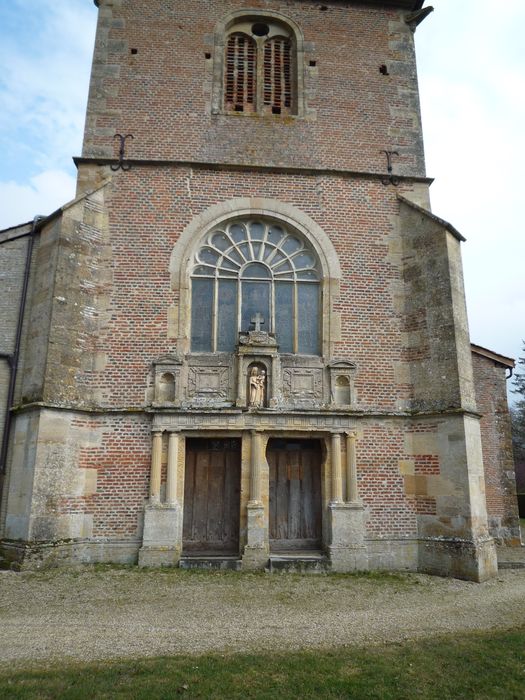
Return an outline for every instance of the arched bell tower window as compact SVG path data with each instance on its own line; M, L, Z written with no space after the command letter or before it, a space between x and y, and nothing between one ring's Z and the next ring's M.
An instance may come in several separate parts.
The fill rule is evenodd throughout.
M255 317L264 318L260 329L275 334L280 352L316 355L320 353L320 266L315 252L306 241L281 223L259 219L233 220L212 230L205 238L194 257L191 278L191 350L195 352L233 352L238 342L238 333L253 330Z
M297 48L293 32L285 23L269 17L253 18L238 18L228 30L225 41L223 91L225 111L267 114L297 114Z

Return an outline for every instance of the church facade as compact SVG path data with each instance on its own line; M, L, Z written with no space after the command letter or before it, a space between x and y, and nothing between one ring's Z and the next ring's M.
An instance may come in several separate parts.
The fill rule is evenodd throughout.
M482 581L497 572L494 537L519 542L519 522L510 496L489 531L481 433L463 287L459 231L431 213L423 150L413 31L429 12L422 0L358 1L274 0L98 0L99 18L76 199L45 219L2 232L3 269L23 303L3 311L14 350L2 368L11 392L4 436L0 534L3 557L26 567L56 562L137 562L141 565L216 565L247 569L277 568L283 562L307 562L339 571L403 568ZM500 370L513 366L507 357L481 355Z

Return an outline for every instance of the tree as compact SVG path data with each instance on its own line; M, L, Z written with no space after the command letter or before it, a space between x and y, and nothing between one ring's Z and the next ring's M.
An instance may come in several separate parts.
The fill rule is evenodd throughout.
M514 374L512 393L516 394L518 398L514 406L511 410L513 447L515 460L517 465L525 463L525 341L524 342L523 350L524 356L520 357L517 363L519 369L523 369L523 371L519 371Z

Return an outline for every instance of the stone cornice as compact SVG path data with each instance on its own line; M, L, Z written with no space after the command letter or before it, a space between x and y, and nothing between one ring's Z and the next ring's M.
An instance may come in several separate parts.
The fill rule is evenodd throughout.
M125 164L134 167L185 167L198 169L271 172L309 176L330 175L345 177L351 177L367 179L385 179L386 173L363 171L357 171L333 168L314 168L294 166L263 165L222 162L212 162L185 160L139 159L126 159ZM74 157L73 160L76 166L83 165L91 165L106 166L119 163L117 159L101 157ZM424 176L396 174L396 179L406 182L418 182L430 185L435 180Z

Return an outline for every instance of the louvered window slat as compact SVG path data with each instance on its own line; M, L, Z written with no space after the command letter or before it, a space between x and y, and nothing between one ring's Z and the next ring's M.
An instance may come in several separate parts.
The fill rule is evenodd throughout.
M225 73L225 103L226 109L238 111L253 111L255 103L256 83L256 46L254 40L244 34L232 34L228 40L226 50Z
M276 37L266 41L264 48L264 105L276 110L284 109L289 110L291 106L291 43L288 38Z

